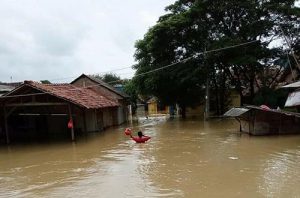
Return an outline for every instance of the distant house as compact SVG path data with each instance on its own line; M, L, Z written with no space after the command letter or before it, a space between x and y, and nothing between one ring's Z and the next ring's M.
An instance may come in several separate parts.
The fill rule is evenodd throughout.
M136 102L136 108L135 112L132 112L134 116L135 115L138 117L143 117L148 115L148 106L144 99L138 98Z
M17 87L0 98L0 104L1 108L0 115L0 138L6 137L7 143L11 138L26 137L39 137L50 136L54 134L71 134L72 140L77 135L87 132L94 131L99 131L106 127L114 126L114 113L119 109L119 104L115 101L109 99L101 95L90 88L83 88L68 84L43 84L25 80L24 84Z
M124 93L124 86L121 84L117 84L113 86L115 90L119 92L120 93Z
M189 117L200 117L204 116L205 110L205 104L203 103L192 107L190 107L186 108L186 116ZM241 99L240 95L235 89L231 89L229 93L229 95L227 99L229 102L227 108L230 109L233 107L237 107L241 105ZM216 101L213 100L213 97L211 97L210 100L210 108L208 117L212 116L217 115L216 110L217 109L213 106L217 104Z
M159 102L157 98L153 97L151 98L147 101L148 109L148 115L163 114L169 114L169 106L164 105Z
M12 90L17 86L21 85L23 83L18 82L12 83L8 83L0 82L0 96Z
M224 116L231 117L235 117L240 123L240 131L248 133L252 135L259 135L294 134L300 134L300 87L300 81L280 87L285 89L296 90L289 94L285 104L285 108L295 108L298 112L285 111L278 109L271 109L264 105L259 107L255 106L250 106L234 108L231 109L224 114Z
M100 95L104 96L118 104L118 108L117 109L113 114L113 119L114 125L118 125L123 123L127 121L128 119L128 114L129 96L123 92L119 91L112 86L108 84L97 78L87 75L83 74L71 82L72 85L83 88L87 88L91 89Z
M235 117L240 123L240 131L248 133L252 135L269 135L292 134L300 134L300 114L298 113L272 109L267 108L263 106L259 107L255 106L245 106L247 107L233 108L224 114L224 116L231 117Z

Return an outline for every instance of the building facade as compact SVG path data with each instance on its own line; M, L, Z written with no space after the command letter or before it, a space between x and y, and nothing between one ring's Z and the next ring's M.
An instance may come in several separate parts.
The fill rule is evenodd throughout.
M106 127L112 125L119 125L127 121L128 120L129 112L128 108L129 104L129 96L126 94L115 89L115 88L108 84L94 77L87 75L83 74L71 82L72 85L83 88L87 88L91 89L100 95L104 96L110 100L114 101L118 104L118 108L113 112L104 112L102 116L103 116L104 120L104 126Z

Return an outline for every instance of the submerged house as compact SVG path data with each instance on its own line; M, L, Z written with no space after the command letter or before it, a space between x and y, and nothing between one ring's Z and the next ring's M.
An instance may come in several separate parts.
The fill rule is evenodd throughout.
M148 115L164 114L168 114L169 112L169 106L166 106L160 103L158 99L155 97L150 98L147 102L148 110Z
M114 125L119 125L127 121L128 119L129 113L129 109L128 107L130 103L129 102L129 96L123 92L118 90L112 86L106 83L99 79L89 75L82 74L82 75L77 78L71 82L72 85L83 88L88 88L92 90L100 95L104 95L109 99L117 103L118 105L117 109L114 111L112 116L114 117Z
M292 134L300 134L300 113L291 112L285 111L266 108L265 106L258 107L256 106L244 106L246 107L233 108L225 113L224 116L231 117L235 117L239 121L240 125L240 132L244 132L248 133L252 135L269 135Z
M282 87L291 89L296 91L291 92L288 97L285 104L285 108L291 108L295 111L287 111L271 109L263 105L259 107L255 106L248 106L241 108L233 108L224 114L224 116L235 117L240 123L240 132L246 132L252 135L262 135L285 134L300 134L300 81L298 82L289 84Z
M29 81L25 82L0 98L0 104L1 108L0 115L0 139L6 139L8 144L12 138L28 138L32 137L39 138L55 135L68 135L74 140L75 136L86 132L99 131L106 127L114 125L114 120L113 115L118 109L120 105L116 102L111 100L89 88L82 88L69 84L45 84Z
M186 116L189 117L194 117L201 116L201 117L205 115L205 102L202 103L193 107L187 107L186 110ZM230 90L227 99L230 102L226 105L228 105L226 109L229 109L233 107L240 106L241 104L241 98L238 92L233 88L231 89ZM217 103L216 98L211 97L209 103L209 110L208 117L213 117L217 115L217 116L220 114L218 114L216 106L218 105L218 101ZM179 109L178 107L177 109Z

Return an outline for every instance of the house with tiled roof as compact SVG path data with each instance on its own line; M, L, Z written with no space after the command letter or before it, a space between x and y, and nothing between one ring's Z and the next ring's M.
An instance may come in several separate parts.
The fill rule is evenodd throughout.
M69 84L45 84L29 81L25 81L24 83L6 94L0 97L0 104L1 108L0 119L0 139L3 138L8 142L15 137L39 137L50 136L56 134L65 135L70 133L73 140L76 136L87 132L98 131L102 130L107 127L115 125L116 122L114 116L118 111L119 103L102 95L90 88L84 88Z
M70 84L83 88L89 88L93 90L101 95L105 95L108 98L118 103L119 104L118 109L114 117L117 117L116 122L115 124L118 125L123 123L127 121L129 112L128 114L129 97L127 94L119 90L99 79L89 75L83 74L82 74L71 82Z

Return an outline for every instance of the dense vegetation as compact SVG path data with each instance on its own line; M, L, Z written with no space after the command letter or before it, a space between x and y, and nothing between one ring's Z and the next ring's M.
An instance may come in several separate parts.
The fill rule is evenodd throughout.
M295 1L291 0L280 1L276 0L217 0L213 1L201 0L179 0L166 8L166 14L160 17L156 25L149 29L142 40L137 41L135 56L137 63L133 68L137 70L132 85L139 94L157 96L164 104L179 104L184 110L186 106L196 105L205 101L205 87L209 86L212 94L216 111L220 114L226 110L227 98L230 89L236 89L241 96L248 96L247 103L269 103L269 101L259 101L260 97L265 93L277 93L272 91L276 86L282 72L288 68L287 59L287 53L290 59L291 66L299 72L299 68L292 56L291 48L295 53L299 53L300 40L299 36L300 16L300 9L294 5ZM177 62L177 64L158 71L147 73L154 70ZM237 46L226 50L214 51L210 50L224 48L229 46ZM270 47L270 43L277 40L280 45ZM277 105L275 101L270 101L270 105ZM257 92L260 96L254 96ZM239 45L245 43L247 45Z

